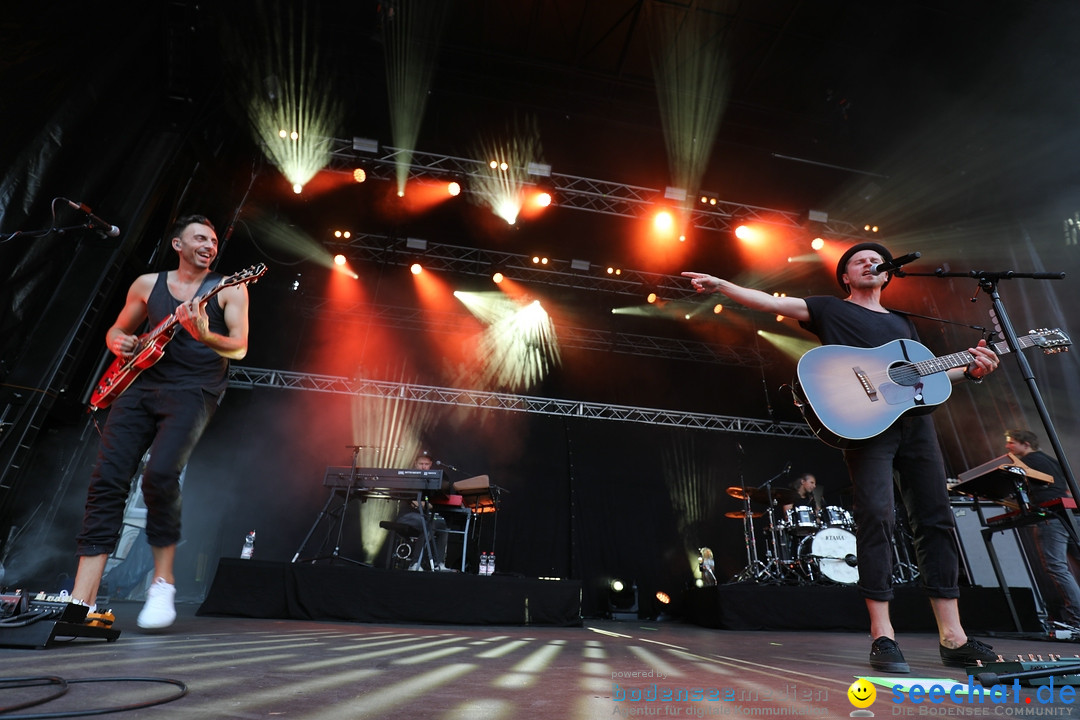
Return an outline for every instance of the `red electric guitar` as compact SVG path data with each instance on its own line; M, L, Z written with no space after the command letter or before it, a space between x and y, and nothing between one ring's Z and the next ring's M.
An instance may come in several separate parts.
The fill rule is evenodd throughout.
M175 312L164 319L151 331L139 337L136 349L130 357L118 356L99 380L89 403L90 410L95 410L106 407L125 391L140 373L160 360L164 353L164 347L171 340L179 326ZM233 275L223 278L209 291L196 299L201 307L220 291L228 287L243 284L253 283L266 272L266 265L261 263Z

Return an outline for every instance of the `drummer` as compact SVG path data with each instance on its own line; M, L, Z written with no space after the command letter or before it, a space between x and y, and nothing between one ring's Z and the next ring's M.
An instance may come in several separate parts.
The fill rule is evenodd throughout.
M818 487L815 476L810 473L804 473L795 480L790 486L799 498L794 502L783 506L782 510L785 515L795 506L809 506L814 509L815 515L820 516L824 508L823 493L822 489Z

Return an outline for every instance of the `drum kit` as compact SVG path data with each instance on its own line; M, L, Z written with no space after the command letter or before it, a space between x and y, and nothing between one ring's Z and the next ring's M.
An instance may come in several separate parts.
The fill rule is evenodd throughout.
M746 569L735 578L736 582L769 582L802 584L829 583L849 585L857 583L859 577L856 552L855 525L852 514L840 506L828 506L819 510L809 505L793 490L785 488L771 488L767 482L763 488L728 487L727 494L744 502L744 510L725 513L726 517L742 519L744 523L748 563ZM765 560L760 559L753 520L765 517Z

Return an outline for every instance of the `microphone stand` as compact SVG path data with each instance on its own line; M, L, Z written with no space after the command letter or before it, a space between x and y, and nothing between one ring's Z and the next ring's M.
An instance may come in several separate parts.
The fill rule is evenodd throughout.
M974 270L963 273L945 272L941 267L933 273L906 273L899 271L893 274L903 276L907 275L946 278L973 278L977 280L980 289L989 296L1007 346L1013 354L1024 381L1028 388L1049 440L1060 464L1073 497L1080 498L1080 490L1040 391L1027 358L1020 350L1016 334L998 290L999 281L1014 279L1059 280L1065 277L1065 272L1045 272L1023 273L1012 271L986 271ZM1072 536L1077 537L1076 522L1071 513L1064 513L1071 527Z
M788 569L784 564L785 560L781 552L781 544L777 527L777 508L779 504L772 490L772 483L787 475L791 471L789 462L782 471L757 486L757 490L765 489L769 499L767 516L769 520L769 530L772 547L772 556L771 564L777 569L778 579L782 579Z

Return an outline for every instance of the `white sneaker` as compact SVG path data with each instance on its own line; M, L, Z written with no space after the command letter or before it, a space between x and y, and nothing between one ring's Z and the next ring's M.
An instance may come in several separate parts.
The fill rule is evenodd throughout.
M174 605L175 592L175 586L167 582L159 576L148 589L146 602L137 619L137 626L142 629L162 629L171 626L177 617Z

